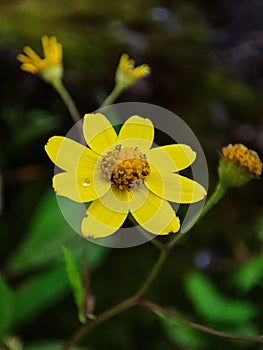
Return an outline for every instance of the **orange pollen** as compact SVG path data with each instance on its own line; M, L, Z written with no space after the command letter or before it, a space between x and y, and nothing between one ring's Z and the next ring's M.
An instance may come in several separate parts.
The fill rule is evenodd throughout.
M225 159L228 160L232 161L237 165L248 171L249 173L253 175L258 176L261 174L262 170L262 163L257 153L253 150L249 149L242 144L238 144L232 145L230 144L225 147L222 148L222 153Z
M107 153L102 159L101 165L102 175L104 179L109 181L119 189L124 190L129 190L134 189L142 184L143 182L150 173L150 166L146 159L146 155L141 152L136 148L127 147L123 147L120 145L116 145L114 150Z

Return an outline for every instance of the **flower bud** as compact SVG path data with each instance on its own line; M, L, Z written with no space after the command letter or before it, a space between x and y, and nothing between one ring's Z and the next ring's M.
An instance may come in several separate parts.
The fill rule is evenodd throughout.
M24 53L17 56L17 58L22 64L21 69L32 74L38 75L46 81L51 84L55 83L62 78L63 73L62 58L62 45L57 41L56 37L52 36L51 37L43 36L42 39L42 43L44 58L42 58L31 48L27 46L24 49Z
M130 59L128 55L126 54L122 54L117 68L116 75L115 80L116 78L116 84L122 88L126 88L134 84L139 80L142 79L150 73L150 67L146 64L141 65L136 67L134 67L134 60Z
M248 149L247 147L242 144L236 144L234 145L230 144L222 148L222 152L220 161L219 166L219 175L221 183L225 188L234 187L238 187L243 185L248 182L252 179L258 178L262 171L262 163L257 153L253 150Z

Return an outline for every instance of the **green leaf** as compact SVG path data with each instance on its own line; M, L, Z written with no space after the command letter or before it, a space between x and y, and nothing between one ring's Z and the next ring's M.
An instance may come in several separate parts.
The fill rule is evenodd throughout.
M30 230L18 248L9 259L7 267L18 272L22 272L39 267L52 264L59 259L61 259L61 246L67 243L75 245L81 240L74 230L69 225L63 216L58 205L55 194L53 190L49 190L42 199L32 219ZM75 220L81 220L79 211L74 202L62 197L63 205L67 209L72 211L72 217L75 217Z
M14 150L25 145L33 141L38 139L43 135L50 133L50 131L54 130L57 125L56 118L46 111L44 110L33 110L28 112L26 117L21 115L21 111L12 109L6 109L3 114L3 117L5 121L9 126L12 133L12 146ZM16 122L19 120L23 120L23 127L21 131L21 124Z
M196 330L186 326L180 322L167 317L159 311L155 314L160 317L162 327L164 331L168 337L174 344L179 345L185 350L191 349L195 350L204 349L207 345L207 343L200 333Z
M17 273L22 273L40 267L54 265L62 258L61 251L61 246L66 246L70 248L74 256L80 256L85 254L87 258L90 270L96 268L103 260L109 250L103 246L94 244L86 240L76 233L68 223L62 214L53 190L49 190L42 199L32 219L30 228L28 233L18 248L9 259L7 263L9 269L13 270ZM77 228L82 220L82 216L80 204L63 197L59 197L59 202L63 209L63 213L69 213L72 218L72 225Z
M23 284L14 294L14 301L16 309L16 319L15 325L22 324L43 311L59 300L69 291L67 274L63 265L57 265L30 278L26 280ZM91 270L97 267L105 255L105 250L101 249L104 247L94 245L88 242L82 241L82 245L85 247L84 243L88 243L83 253L87 253L88 261L88 265ZM76 254L75 257L81 258L81 256ZM61 247L60 250L60 255L61 253ZM92 252L93 249L94 255Z
M232 280L237 286L240 289L244 292L248 292L250 290L262 281L263 271L263 254L254 257L242 266L241 267L234 275Z
M15 308L14 310L14 306L13 293L12 291L8 286L2 276L0 276L0 313L1 317L0 326L0 337L2 337L9 328L13 320Z
M35 316L39 314L45 309L53 304L68 292L68 282L66 273L63 266L58 266L58 267L42 272L26 281L14 294L14 299L16 314L15 325L21 324Z
M80 273L79 269L72 255L68 249L64 247L62 247L66 269L68 277L73 293L75 302L78 308L80 321L83 322L85 321L85 316L83 312L83 308L85 295L85 292L82 279Z
M206 319L213 322L234 323L247 322L257 315L257 310L251 303L228 298L221 294L209 280L200 274L192 273L186 279L186 290L188 295L195 307L198 313Z

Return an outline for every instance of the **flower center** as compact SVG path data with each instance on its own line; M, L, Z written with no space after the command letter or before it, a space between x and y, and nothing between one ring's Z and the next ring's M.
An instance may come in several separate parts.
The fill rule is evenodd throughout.
M142 184L143 182L150 173L150 166L146 159L146 155L139 151L137 147L133 148L129 147L123 147L120 145L116 145L114 150L107 153L103 158L101 164L102 176L107 180L112 182L118 189L123 190L129 190L134 189Z

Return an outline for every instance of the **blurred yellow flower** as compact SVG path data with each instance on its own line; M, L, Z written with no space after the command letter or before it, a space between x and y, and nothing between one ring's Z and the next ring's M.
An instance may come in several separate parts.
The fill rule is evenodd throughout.
M136 83L138 80L142 79L149 74L150 74L150 67L146 64L140 65L135 68L134 65L135 64L134 60L130 59L128 55L126 54L122 54L122 55L119 62L116 73L116 83L122 87L123 88L125 88Z
M219 173L222 184L226 187L233 187L240 186L244 184L254 178L256 178L261 174L262 170L262 163L258 155L255 151L248 148L242 144L230 144L222 148L222 156L220 162L219 169Z
M62 59L63 54L62 51L62 45L57 40L55 36L47 37L49 36L42 36L42 43L44 58L42 58L31 48L27 46L24 49L24 53L17 56L17 58L22 64L21 69L27 72L34 74L38 74L44 79L50 83L52 83L56 80L61 78L63 74Z
M151 148L154 136L154 126L150 120L135 115L130 117L123 125L118 135L106 117L102 114L85 114L83 126L83 134L89 148L82 145L68 138L56 136L50 138L45 149L52 162L65 171L53 176L53 186L57 194L78 202L92 202L87 210L87 216L83 219L81 227L84 236L97 238L109 236L119 229L130 211L138 224L151 233L163 235L178 231L180 227L180 221L168 201L180 203L193 203L201 200L206 196L206 191L199 183L175 173L192 165L196 156L195 152L187 145L177 144Z

